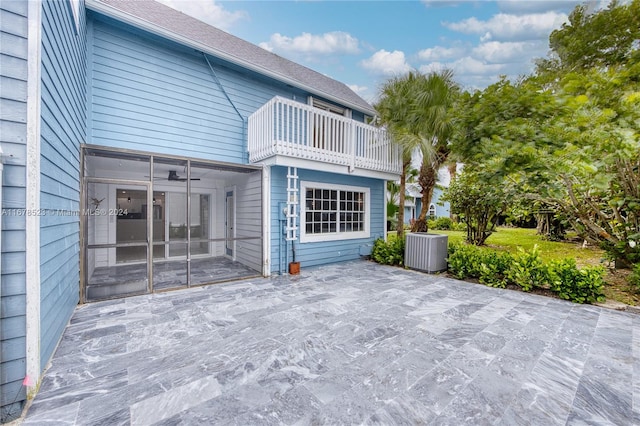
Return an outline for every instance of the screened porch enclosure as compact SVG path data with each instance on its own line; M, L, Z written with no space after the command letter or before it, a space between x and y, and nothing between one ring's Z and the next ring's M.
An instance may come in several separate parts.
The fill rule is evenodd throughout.
M259 275L262 271L262 171L257 168L127 151L113 151L92 147L83 149L83 210L82 214L83 244L83 301L90 301L200 285Z

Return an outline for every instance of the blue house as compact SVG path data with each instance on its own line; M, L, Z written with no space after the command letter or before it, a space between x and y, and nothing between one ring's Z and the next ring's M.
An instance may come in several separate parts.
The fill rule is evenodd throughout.
M385 181L398 179L401 166L397 151L383 130L366 124L376 111L345 85L153 1L86 0L26 1L3 0L0 4L1 30L0 147L2 151L1 215L1 405L3 422L19 415L25 400L35 392L41 375L78 303L183 288L246 277L284 273L293 256L304 267L358 258L369 253L374 240L385 235Z
M411 199L405 201L404 223L409 224L413 220L418 219L422 206L422 197L419 186L417 185L408 185L406 193ZM433 191L432 198L428 211L428 216L436 218L439 217L450 217L450 206L449 202L439 201L443 194L443 190L438 186L436 186Z

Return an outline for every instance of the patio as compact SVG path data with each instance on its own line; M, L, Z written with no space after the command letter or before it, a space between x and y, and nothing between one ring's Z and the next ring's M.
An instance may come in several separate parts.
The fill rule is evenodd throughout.
M482 286L361 261L304 269L301 276L260 278L84 305L77 309L23 424L167 424L458 424L640 424L640 315L575 304L539 296Z

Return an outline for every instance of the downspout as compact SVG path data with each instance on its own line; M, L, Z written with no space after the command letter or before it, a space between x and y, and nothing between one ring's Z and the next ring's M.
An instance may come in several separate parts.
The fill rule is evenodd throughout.
M283 274L282 261L282 254L283 250L282 243L282 234L284 231L284 225L282 220L279 220L280 227L279 240L279 257L278 274L281 275Z
M283 275L283 271L286 271L286 266L288 263L288 242L285 237L286 237L286 213L287 209L286 202L278 202L278 218L280 227L279 240L279 262L278 271L279 275Z
M203 51L202 54L213 76L215 81L230 104L238 115L242 122L242 129L243 151L247 155L246 162L249 163L248 156L247 124L247 118L242 115L234 103L231 99L218 77L207 56Z

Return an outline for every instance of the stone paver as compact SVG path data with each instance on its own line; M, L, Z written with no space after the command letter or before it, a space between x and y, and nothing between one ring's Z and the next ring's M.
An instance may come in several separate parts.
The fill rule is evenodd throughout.
M303 269L301 276L261 278L79 306L75 313L23 424L111 425L247 424L543 424L640 424L640 315L581 305L524 293L496 289L363 261Z

